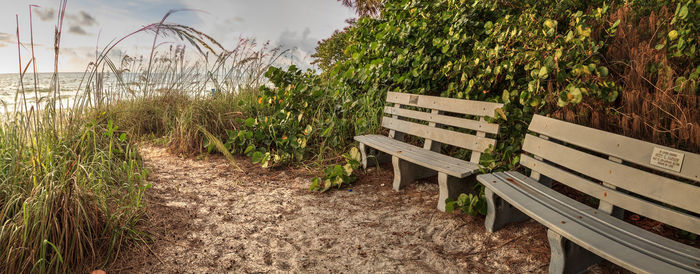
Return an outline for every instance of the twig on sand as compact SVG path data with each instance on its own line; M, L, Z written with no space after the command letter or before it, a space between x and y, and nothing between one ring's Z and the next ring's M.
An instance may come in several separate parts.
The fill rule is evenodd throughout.
M525 234L518 236L508 240L494 247L480 251L474 252L467 255L467 257L481 254L493 251L499 249L508 244L513 242L518 239L522 238L522 237L530 234Z
M151 252L164 266L165 264L161 258L154 252L152 250L148 245L145 245L150 252Z
M527 234L523 234L523 235L518 236L511 239L491 249L494 249L492 250L498 249L516 240L521 238Z

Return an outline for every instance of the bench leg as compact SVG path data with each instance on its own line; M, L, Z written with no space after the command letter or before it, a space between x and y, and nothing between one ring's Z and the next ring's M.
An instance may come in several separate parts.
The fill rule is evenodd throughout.
M361 154L361 161L363 169L366 169L367 167L367 147L364 143L360 143L359 145L359 149Z
M371 148L360 142L359 146L361 155L361 162L363 169L366 169L368 165L368 162L373 162L368 160L368 158L374 158L374 159L378 165L391 161L391 155L382 152ZM368 153L371 149L374 153Z
M603 200L600 200L598 209L610 215L619 219L623 219L625 210ZM610 188L614 189L618 189L615 186L605 182L603 182L603 185Z
M408 185L420 179L431 177L436 175L435 171L429 169L412 163L401 159L395 156L392 156L392 160L394 171L394 177L393 186L394 190L398 191Z
M456 200L460 194L465 193L469 193L474 191L475 176L470 176L466 178L462 179L451 176L444 173L438 173L439 193L437 208L441 211L445 212L446 199Z
M623 209L601 200L600 203L598 210L599 208L599 210L619 219L623 219L625 210Z
M485 192L485 196L487 203L487 215L485 219L485 226L487 231L494 232L497 230L510 223L522 222L531 218L498 196L490 189L486 187Z
M551 256L549 269L549 273L579 273L583 272L593 265L597 264L602 261L602 258L568 240L559 234L549 229L547 233L551 251Z

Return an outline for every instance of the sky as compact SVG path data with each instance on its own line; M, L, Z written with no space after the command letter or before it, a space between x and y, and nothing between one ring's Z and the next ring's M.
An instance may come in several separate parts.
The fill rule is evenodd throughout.
M336 30L346 26L345 20L356 17L352 9L342 6L337 0L68 0L60 52L59 70L63 72L82 72L89 62L95 58L96 47L101 48L114 39L119 38L145 25L159 21L170 10L183 10L168 18L168 22L184 24L209 34L228 48L233 48L240 37L251 37L262 43L269 40L272 45L292 49L292 53L302 66L311 61L308 56L314 52L317 41L328 37ZM22 67L31 59L29 5L39 5L32 10L33 33L37 72L53 72L54 55L53 48L55 27L57 23L59 0L0 0L4 3L0 7L0 73L16 73L20 70L17 41L17 15L19 19L20 40L23 45L21 49ZM121 43L118 50L133 55L143 54L151 48L152 36L141 34Z

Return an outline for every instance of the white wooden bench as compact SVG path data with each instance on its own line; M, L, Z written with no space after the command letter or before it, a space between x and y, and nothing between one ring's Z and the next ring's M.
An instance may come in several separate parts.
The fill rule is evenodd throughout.
M529 130L539 135L527 134L520 163L532 171L529 177L517 172L508 172L479 175L477 179L486 186L488 210L486 221L486 230L493 231L508 223L526 220L528 216L548 227L548 236L551 249L550 273L574 273L583 271L603 258L635 272L664 273L700 273L700 250L663 237L621 220L623 209L696 234L700 234L700 185L700 155L674 149L537 115L532 120ZM551 189L551 179L600 200L598 208L590 207Z
M391 117L383 117L382 126L390 130L389 136L377 135L356 136L354 140L359 141L363 167L367 167L369 148L385 153L385 157L375 155L379 161L391 159L394 169L394 177L393 188L397 191L416 180L437 175L440 189L438 209L444 211L446 198L456 199L459 194L471 191L476 178L465 179L479 170L479 161L482 153L491 146L495 146L495 139L487 137L487 134L498 134L499 125L487 122L484 117L494 115L496 109L502 107L503 104L411 94L388 92L384 114ZM470 150L470 161L461 160L441 153L441 144L449 145ZM424 138L423 147L419 147L403 142L406 134Z

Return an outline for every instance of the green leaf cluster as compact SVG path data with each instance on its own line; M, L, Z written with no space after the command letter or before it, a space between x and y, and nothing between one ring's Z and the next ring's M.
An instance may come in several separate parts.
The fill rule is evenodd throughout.
M313 178L309 189L313 191L318 191L325 192L333 187L340 188L345 185L352 183L356 180L355 171L360 168L361 162L360 164L361 158L359 150L355 147L352 147L348 153L342 155L347 164L343 165L337 165L328 166L324 171L324 177L317 177Z
M503 103L504 107L493 114L491 120L501 124L497 145L482 155L480 162L484 171L517 169L522 142L533 114L550 114L562 109L591 104L614 108L622 91L619 76L613 68L621 66L605 58L620 27L620 20L611 20L613 11L625 4L618 1L552 1L538 0L516 1L440 0L432 1L394 0L385 2L381 16L360 18L352 27L333 35L347 45L341 52L337 43L330 43L328 52L334 61L324 66L323 77L313 72L302 72L293 67L286 71L273 67L267 75L274 87L264 88L257 112L245 126L231 135L232 147L262 162L282 162L308 157L312 150L322 155L324 148L344 148L351 142L353 136L379 132L386 93L390 91ZM655 5L677 6L672 22L665 22L665 48L672 54L691 60L696 60L698 2L691 0L675 0L671 2L653 1ZM686 87L698 78L700 68L687 77L677 77L678 86ZM281 141L284 136L304 140L307 147L300 148ZM476 208L477 197L464 198L462 204ZM632 5L653 5L646 1L632 1ZM325 181L318 181L318 187L325 189ZM307 127L312 130L310 135L302 134ZM651 9L641 8L637 12L641 13Z
M483 192L477 192L478 194L460 194L456 200L448 199L446 200L445 211L449 213L459 210L463 213L468 214L472 216L480 215L486 215L487 211L487 206L485 198Z
M327 148L343 148L348 142L347 138L352 135L354 124L348 118L352 116L350 110L357 103L347 99L347 93L329 89L328 85L323 83L320 77L311 71L303 72L293 65L286 70L274 67L270 68L265 76L272 82L273 87L261 87L262 95L249 107L251 113L247 119L238 119L237 123L241 125L237 130L229 130L226 145L231 151L251 157L253 162L259 163L264 167L306 160L314 150L319 155Z

